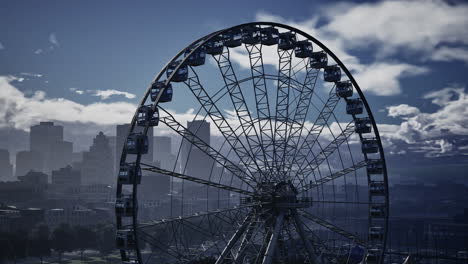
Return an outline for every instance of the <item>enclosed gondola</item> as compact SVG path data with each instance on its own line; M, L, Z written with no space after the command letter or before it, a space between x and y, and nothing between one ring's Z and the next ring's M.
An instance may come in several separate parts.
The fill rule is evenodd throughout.
M362 152L366 154L377 153L379 150L378 142L376 139L372 138L373 139L363 139L362 142Z
M294 49L296 44L296 35L292 32L285 32L279 34L278 49L283 50L287 50Z
M242 45L242 33L240 29L233 29L235 30L231 30L225 34L224 35L224 45L230 48L238 47L238 46Z
M372 240L379 240L383 239L384 232L384 228L380 226L371 226L369 229L369 239Z
M385 183L380 181L371 181L370 184L369 191L371 195L380 196L381 196L385 195L386 189Z
M156 101L157 97L162 89L165 88L159 99L158 103L163 103L172 101L173 90L172 86L169 82L166 87L165 82L167 81L157 81L152 84L151 91L151 99L153 102Z
M295 52L295 56L299 58L304 58L311 57L313 52L313 47L311 42L307 40L302 40L304 41L299 41L296 43Z
M266 28L261 29L261 44L269 46L278 44L279 36L279 30L273 27L268 27Z
M326 67L328 63L328 57L326 53L322 51L318 51L320 52L313 52L311 55L310 64L311 68L319 69L322 68Z
M261 31L260 27L256 26L250 26L242 29L242 39L243 43L251 45L260 44L261 42Z
M119 249L134 249L136 245L136 243L133 230L129 229L125 229L121 230L118 230L116 236L116 248Z
M332 66L328 66L324 67L324 81L329 82L336 82L340 81L341 77L341 70L339 66L337 65L330 65Z
M349 81L342 81L336 82L336 93L339 97L343 98L347 98L352 96L353 94L353 87L351 81L347 80Z
M187 80L188 78L188 66L185 64L181 66L174 75L171 81L176 82L183 82ZM166 72L167 78L170 78L171 75L179 64L181 63L181 60L177 60L179 61L174 61L169 64Z
M367 173L370 174L381 174L383 173L384 165L382 161L383 160L378 159L374 159L376 160L369 160L367 164Z
M373 217L377 218L381 218L385 217L386 213L386 209L384 205L380 204L372 204L370 207L370 215Z
M372 123L369 117L365 117L363 118L355 118L355 132L360 134L369 133L371 132L372 128Z
M133 209L134 209L133 205L134 205L133 201L133 197L130 195L121 195L123 196L117 198L116 200L115 207L115 213L120 216L125 217L132 217L135 211L136 213L137 205L134 211Z
M143 105L145 106L141 106L138 110L137 117L137 125L140 126L148 126L153 127L158 125L159 121L159 112L158 108L157 108L153 110L151 105Z
M216 36L206 43L205 44L205 49L207 54L214 55L219 55L223 53L224 45L223 38L219 36Z
M346 105L346 113L350 115L355 115L362 114L363 112L363 107L364 107L361 99L357 98L353 99L351 99L347 100Z
M205 64L206 55L206 51L204 47L200 47L198 48L194 47L190 47L185 50L185 58L186 56L185 64L191 66L200 66L204 64Z
M118 176L118 180L119 184L140 184L141 182L141 175L142 177L141 167L137 165L134 163L127 163L125 164L120 166Z
M148 153L149 143L147 135L146 135L139 133L131 133L128 137L125 145L127 154L146 154Z

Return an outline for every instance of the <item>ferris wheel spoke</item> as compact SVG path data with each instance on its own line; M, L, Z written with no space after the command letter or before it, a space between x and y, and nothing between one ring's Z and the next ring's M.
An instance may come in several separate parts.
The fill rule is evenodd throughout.
M233 162L212 147L194 134L177 121L170 113L160 106L159 108L166 116L160 116L160 122L164 123L168 127L181 136L186 140L209 156L211 158L229 171L234 175L245 183L249 186L253 188L252 184L248 181L255 181L255 178L247 174L244 170L240 168Z
M254 173L261 170L257 163L255 158L252 157L250 152L244 145L240 139L245 134L237 135L216 105L215 103L205 90L199 80L198 76L191 66L192 74L185 83L199 102L210 117L213 122L239 158L241 162L246 168L252 176L256 174ZM250 178L254 181L257 182L254 176Z
M163 169L150 165L142 163L140 164L143 165L142 170L144 170L160 174L167 175L165 176L173 177L201 184L216 188L234 192L241 194L247 195L251 195L255 194L253 192L237 188L222 184L207 180L206 180L191 176Z
M351 121L341 133L334 138L334 140L329 143L319 154L315 156L313 160L309 162L308 157L309 153L306 157L303 164L307 162L306 166L301 166L295 177L299 179L300 182L298 186L302 185L306 178L305 176L309 174L314 170L318 168L323 161L327 160L330 155L334 153L334 151L338 149L355 131L355 126L354 121ZM308 151L310 152L313 150L311 149Z
M286 140L288 123L289 98L291 83L291 78L292 56L294 50L286 50L278 49L279 62L277 91L276 102L276 108L274 132L273 142L274 154L274 161L275 169L279 175L285 170L280 167L284 158L284 156L286 145ZM278 177L284 179L283 175Z
M242 130L247 140L247 145L249 146L250 154L255 158L257 163L260 163L260 167L265 168L266 166L266 160L261 141L254 122L252 118L249 110L233 67L230 58L229 48L224 48L223 51L220 55L213 55L213 57L217 63L219 69L230 96L232 102L238 118Z
M266 166L271 173L272 168L271 162L272 162L274 158L272 145L268 144L262 144L265 142L273 142L273 129L271 119L270 107L267 87L263 61L262 46L261 44L259 45L245 45L246 48L249 55L249 59L251 67L251 75L252 77L255 96L258 124L260 132L261 147L263 148L264 157Z
M287 159L293 161L288 164L289 173L291 173L291 170L294 165L299 165L303 164L312 151L312 147L314 146L323 130L334 110L340 99L335 92L335 87L333 87L329 93L329 97L327 101L320 111L312 127L308 132L300 147L296 149L292 158Z
M321 226L326 228L331 231L342 236L343 237L355 242L356 243L362 246L367 247L367 242L363 239L362 239L351 233L327 221L316 216L311 213L304 210L300 210L300 214L305 218Z
M295 226L298 234L303 242L311 263L315 263L316 256L315 255L313 248L310 243L309 239L307 237L304 229L303 224L300 220L296 210L293 210L292 214Z
M298 148L301 137L311 101L312 96L314 92L315 86L318 78L319 70L317 70L307 66L306 73L306 77L304 82L295 108L295 112L293 117L292 122L290 122L289 134L288 138L285 152L285 156L283 160L284 165L289 167L292 160L295 152Z
M277 248L277 242L280 235L281 229L283 228L284 214L282 211L276 218L275 220L274 227L272 231L271 235L268 240L268 244L264 255L262 264L271 264L273 261L274 256L276 248Z
M349 167L333 173L327 176L321 178L313 182L308 183L303 186L301 186L303 187L297 191L300 193L305 192L311 189L332 181L345 175L353 172L361 168L366 167L369 163L370 162L366 160L362 160L362 161L355 163L354 165Z

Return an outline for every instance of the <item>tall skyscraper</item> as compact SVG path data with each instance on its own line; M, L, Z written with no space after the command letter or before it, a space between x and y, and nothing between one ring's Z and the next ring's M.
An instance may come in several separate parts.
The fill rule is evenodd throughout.
M155 136L154 139L154 159L156 163L159 162L161 168L168 170L172 170L174 169L174 165L175 157L172 153L172 138L168 136Z
M16 173L15 173L17 177L26 175L29 171L43 172L44 170L44 162L42 154L36 151L21 151L16 154Z
M130 124L123 124L121 125L117 125L116 130L115 156L116 162L115 161L116 167L117 171L118 170L120 159L124 144L126 141L127 133L129 132ZM149 142L149 146L148 153L142 156L141 162L144 163L148 164L152 164L153 162L153 129L152 127L148 130L147 134ZM143 128L139 127L136 127L135 130L137 132L141 132Z
M81 165L82 184L86 185L97 184L108 184L110 185L115 183L114 162L114 158L110 147L108 138L102 132L98 132L100 133L94 138L93 143L89 151L83 153L83 161Z
M182 142L181 157L181 171L191 176L198 177L204 179L208 179L211 171L214 160L212 159L206 154L193 145L188 141L184 139ZM210 145L210 123L203 120L195 120L187 123L187 129L203 141L209 145Z
M31 127L30 134L30 150L40 153L43 159L43 172L49 173L53 170L63 167L72 163L72 143L63 140L63 127L55 125L53 122L40 122L40 124Z
M11 181L13 177L13 167L10 161L9 151L5 149L0 149L0 181Z

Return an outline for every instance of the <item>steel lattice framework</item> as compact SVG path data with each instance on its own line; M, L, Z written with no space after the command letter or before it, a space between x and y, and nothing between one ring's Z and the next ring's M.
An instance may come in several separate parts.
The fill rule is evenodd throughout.
M123 144L116 194L116 241L123 263L215 263L359 263L384 263L389 207L387 172L381 140L370 108L357 82L339 58L317 39L298 29L277 23L257 22L239 25L212 33L195 41L181 51L158 73L143 97L131 123L127 138ZM176 157L167 149L167 157L156 157L160 163L144 158L151 146L147 134L150 129L171 134L181 140ZM170 190L164 195L156 193L157 185L170 182Z

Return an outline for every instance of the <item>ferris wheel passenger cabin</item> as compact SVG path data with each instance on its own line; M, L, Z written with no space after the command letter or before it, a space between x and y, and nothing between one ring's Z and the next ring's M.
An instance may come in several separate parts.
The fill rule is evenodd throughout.
M116 199L115 208L115 214L123 217L129 217L133 216L133 199L131 195L122 195L122 196Z
M134 184L132 183L140 184L141 182L142 173L141 171L141 167L136 165L135 163L124 163L126 164L120 166L119 171L118 178L118 182L122 184Z
M346 110L347 114L351 115L355 115L362 114L363 112L363 104L360 98L354 98L356 99L351 99L347 100L346 106Z
M128 137L125 145L126 149L126 153L131 154L147 154L148 152L149 143L148 138L146 135L139 133L131 133Z
M278 49L283 50L287 50L294 49L296 44L296 35L292 32L285 32L279 34L278 47Z
M376 153L380 150L379 149L378 143L376 139L372 138L373 139L363 139L362 142L362 152L366 154Z
M326 53L322 51L318 51L320 52L314 52L311 54L310 67L316 69L318 69L326 67L328 63L328 57Z
M351 81L347 80L349 81L344 81L336 82L336 93L339 97L343 98L347 98L352 96L353 94L353 87Z
M240 29L233 29L235 30L231 30L224 35L225 39L224 40L224 45L231 48L237 47L241 45L242 43L242 33Z
M154 108L154 112L151 105L145 105L139 107L137 117L137 125L143 127L147 125L151 127L158 126L159 120L159 112L158 108Z
M367 167L367 173L370 174L382 174L383 172L383 164L382 160L378 159L372 159L374 160L369 160L366 167Z
M278 44L279 34L279 30L273 27L268 27L266 28L261 29L261 44L264 45L269 46Z
M219 36L216 36L206 43L205 44L205 49L207 54L214 55L219 55L223 53L224 46L223 42L223 38Z
M191 48L187 48L184 55L185 55L185 57L189 56L188 57L185 61L186 66L187 65L194 66L200 66L204 64L205 64L206 55L206 51L204 47L201 47L197 49L194 49L197 47L189 47ZM194 52L190 55L188 54L193 51Z
M165 81L157 81L152 84L151 91L151 100L154 102L157 98L158 94L160 93L161 89L165 88L159 99L159 103L171 102L172 101L173 89L171 84L169 83L166 87L165 85Z
M176 82L183 82L187 80L188 78L188 68L185 64L181 66L174 75L171 81ZM170 63L168 67L166 72L167 78L169 78L176 68L181 62L179 59L178 61L174 61Z
M133 230L129 229L121 229L123 230L118 230L116 236L116 245L117 249L125 250L128 249L135 249L136 245Z
M369 117L365 117L363 118L356 118L355 121L355 132L360 134L369 133L371 132L372 126L371 119L370 121Z
M259 44L261 41L261 29L257 26L249 26L242 29L242 40L245 44L256 45L254 44Z
M311 42L307 40L302 40L304 41L299 41L296 43L295 52L295 56L299 58L307 58L312 56L313 51L313 47Z
M340 81L341 77L341 70L339 66L337 65L330 65L332 66L328 66L324 67L324 81L329 82L336 82Z

